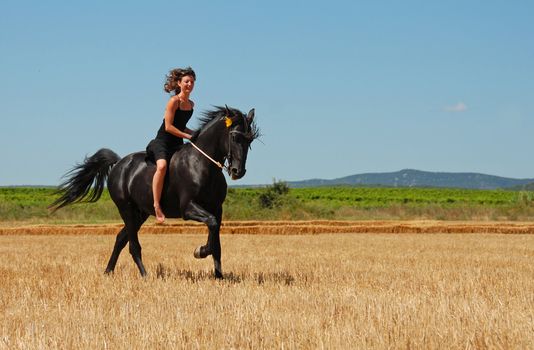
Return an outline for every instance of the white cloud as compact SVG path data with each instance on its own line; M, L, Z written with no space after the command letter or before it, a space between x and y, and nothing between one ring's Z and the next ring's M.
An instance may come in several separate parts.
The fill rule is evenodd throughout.
M444 111L457 113L466 111L468 107L467 106L466 104L462 102L458 102L457 104L450 106L446 106Z

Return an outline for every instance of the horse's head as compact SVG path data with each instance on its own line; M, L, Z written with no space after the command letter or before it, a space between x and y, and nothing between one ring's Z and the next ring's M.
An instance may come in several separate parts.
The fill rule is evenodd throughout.
M251 109L246 116L238 110L225 107L226 112L225 123L228 132L227 155L226 157L228 161L228 172L232 179L235 180L242 178L246 172L246 163L248 151L253 140L259 136L259 132L254 121L254 109Z
M225 106L226 107L218 107L214 110L205 112L201 121L200 132L198 138L198 143L219 162L224 162L224 158L228 161L227 170L232 179L235 180L242 178L245 174L248 151L253 140L260 136L259 131L254 120L254 109L250 110L247 115L236 109Z

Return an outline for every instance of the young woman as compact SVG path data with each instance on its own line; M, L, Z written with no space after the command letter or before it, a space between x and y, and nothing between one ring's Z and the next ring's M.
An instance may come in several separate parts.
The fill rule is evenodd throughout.
M151 141L147 147L147 155L156 162L156 171L153 178L153 182L152 186L153 190L154 206L157 223L163 223L165 219L164 214L160 206L160 199L168 162L172 156L183 144L183 139L191 139L193 131L187 128L186 125L193 113L194 103L189 98L194 86L196 78L195 72L189 67L186 68L179 68L171 70L166 77L166 81L164 85L164 90L169 93L174 92L167 104L163 122L158 131L156 138Z

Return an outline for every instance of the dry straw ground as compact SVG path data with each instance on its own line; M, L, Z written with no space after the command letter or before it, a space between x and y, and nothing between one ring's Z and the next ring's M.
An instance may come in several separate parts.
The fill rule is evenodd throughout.
M114 276L104 276L102 272L115 239L110 235L83 235L0 235L0 348L13 349L63 348L78 349L260 348L453 349L497 348L521 349L534 348L534 235L468 234L401 234L223 235L223 268L227 279L219 282L211 278L212 260L193 260L192 250L206 239L205 234L141 235L144 258L150 276L141 279L126 249L121 257Z
M224 221L220 233L227 234L279 234L284 235L330 233L521 233L525 234L534 233L534 223L530 222L504 221L452 221L430 220L362 220L357 221L312 220L308 221ZM90 225L86 224L68 225L26 224L5 222L0 224L0 235L37 234L41 235L115 234L122 228L123 223ZM168 219L164 225L156 225L150 221L141 227L141 233L161 234L176 233L202 233L206 232L205 224L177 219Z

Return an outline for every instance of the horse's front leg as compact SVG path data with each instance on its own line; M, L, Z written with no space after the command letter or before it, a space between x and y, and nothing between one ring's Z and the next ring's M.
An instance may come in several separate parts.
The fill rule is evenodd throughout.
M219 231L221 222L220 218L222 214L218 212L216 215L210 213L195 202L190 201L183 211L183 218L186 220L193 220L203 222L208 226L209 231L208 240L206 245L197 247L194 253L195 258L205 258L209 255L212 255L214 262L214 273L216 278L223 278L221 260L221 249Z

